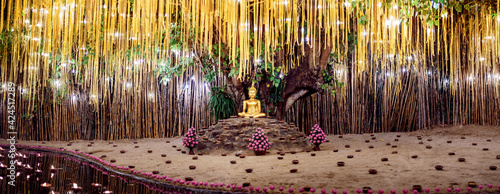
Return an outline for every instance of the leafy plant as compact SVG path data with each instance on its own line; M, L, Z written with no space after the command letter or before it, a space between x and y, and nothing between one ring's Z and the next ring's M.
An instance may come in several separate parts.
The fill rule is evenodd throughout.
M215 86L211 88L209 103L209 107L211 111L211 113L215 116L216 120L224 119L236 114L236 103L234 99L229 95L229 93L225 91L227 89L224 87L219 87Z

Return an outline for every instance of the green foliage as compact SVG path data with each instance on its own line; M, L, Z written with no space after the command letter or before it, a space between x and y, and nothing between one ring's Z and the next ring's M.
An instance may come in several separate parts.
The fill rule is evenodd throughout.
M336 60L338 59L338 54L336 53L331 53L330 56L332 62L327 66L327 69L321 70L321 73L323 77L323 81L324 83L320 85L320 88L329 92L333 95L336 95L337 90L335 89L340 88L342 88L344 86L344 82L340 82L336 79L335 79L334 75L330 74L333 72L332 63L340 63Z
M21 116L21 119L29 118L30 116L30 114L28 113L26 114Z
M8 54L11 53L11 49L14 47L12 46L15 42L13 41L17 39L15 37L17 33L17 31L10 30L4 29L0 34L0 51L8 51L6 52L0 52L0 61L4 59L4 54Z
M234 99L229 95L229 93L225 91L227 87L217 87L215 86L211 88L209 103L209 107L211 111L211 113L215 116L216 120L218 120L228 118L233 115L236 115L236 103Z

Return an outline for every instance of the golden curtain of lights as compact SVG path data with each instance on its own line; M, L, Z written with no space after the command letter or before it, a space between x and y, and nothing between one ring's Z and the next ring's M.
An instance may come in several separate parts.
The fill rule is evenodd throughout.
M72 103L75 98L86 98L95 110L115 97L120 105L138 103L133 98L153 102L155 107L161 106L159 79L176 83L163 95L181 96L191 77L201 80L203 76L201 70L203 57L211 56L215 61L210 69L221 75L220 69L228 65L234 78L245 79L254 69L256 64L276 66L278 60L282 75L300 65L307 48L313 48L313 64L322 66L316 56L320 49L329 49L336 63L332 63L336 78L346 84L332 99L340 103L339 110L348 110L350 126L327 124L332 127L348 128L350 132L359 132L365 122L362 118L370 113L364 102L382 100L384 104L395 105L400 104L401 111L417 109L424 97L407 95L409 90L417 91L429 86L438 91L446 90L450 92L447 102L460 108L453 109L451 123L464 123L464 115L477 111L475 122L496 124L494 120L499 117L500 77L500 0L484 1L454 1L446 2L421 0L411 1L355 0L351 1L327 0L1 0L1 28L9 44L1 50L1 79L4 89L7 82L15 82L27 102L25 110L36 109L35 99L44 98L46 92L51 92L53 106L57 107L57 102ZM394 117L394 109L387 107L382 110L387 121L396 121L407 127L416 123ZM228 48L226 61L220 49L222 44ZM208 94L202 81L197 88L202 88L201 97ZM126 131L127 137L139 137L141 133ZM197 109L194 115L209 115L206 110ZM162 133L159 128L148 124L148 128L154 128L152 134ZM417 129L429 125L420 119ZM99 137L118 138L103 132ZM161 72L174 72L162 78ZM219 77L217 83L225 83L224 79ZM416 115L404 115L411 120ZM129 114L142 111L138 108ZM480 102L478 107L470 105ZM489 99L483 98L486 92ZM365 97L369 93L373 98ZM171 134L183 134L179 131ZM207 118L204 123L211 123Z

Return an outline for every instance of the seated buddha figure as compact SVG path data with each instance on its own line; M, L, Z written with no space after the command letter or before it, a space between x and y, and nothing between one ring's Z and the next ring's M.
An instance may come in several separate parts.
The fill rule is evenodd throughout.
M249 95L250 99L243 102L243 112L239 113L238 112L238 116L243 117L248 117L252 116L256 118L259 117L265 117L266 115L265 113L261 113L261 104L260 100L256 100L255 97L257 92L256 88L255 88L252 83L252 87L249 90Z

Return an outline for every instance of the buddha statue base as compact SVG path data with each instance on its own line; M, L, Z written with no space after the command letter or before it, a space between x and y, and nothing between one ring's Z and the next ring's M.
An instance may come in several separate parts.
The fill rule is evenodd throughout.
M251 154L254 152L248 149L249 140L252 135L259 127L264 130L264 132L272 144L271 148L268 152L276 152L279 150L286 152L294 151L299 152L310 150L315 146L310 143L308 137L303 133L294 125L290 125L285 122L270 118L249 118L235 117L223 120L209 127L200 129L198 133L200 136L198 145L195 149L199 152L207 154L219 155L223 153L227 154L234 153Z

